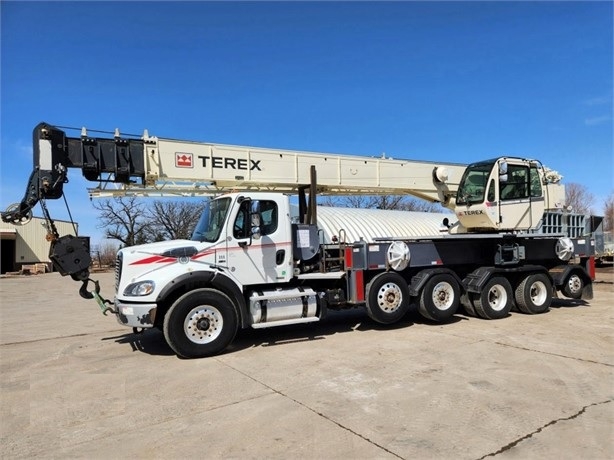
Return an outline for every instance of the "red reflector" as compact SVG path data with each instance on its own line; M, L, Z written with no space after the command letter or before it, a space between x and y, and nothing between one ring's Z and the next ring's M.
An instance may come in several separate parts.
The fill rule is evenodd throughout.
M589 275L592 280L595 280L596 276L595 265L595 258L594 256L590 256L587 262Z

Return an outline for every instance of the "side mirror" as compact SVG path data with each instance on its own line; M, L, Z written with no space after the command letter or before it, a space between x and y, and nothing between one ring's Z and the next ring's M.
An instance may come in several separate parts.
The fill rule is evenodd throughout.
M503 161L499 163L499 176L507 176L508 171L508 165L506 161ZM507 177L506 177L505 181L507 181Z
M261 223L260 204L258 200L251 201L250 216L250 221L251 229L250 233L252 238L256 240L261 239Z
M499 176L499 182L502 183L502 184L507 182L508 180L508 176L507 174L503 174Z

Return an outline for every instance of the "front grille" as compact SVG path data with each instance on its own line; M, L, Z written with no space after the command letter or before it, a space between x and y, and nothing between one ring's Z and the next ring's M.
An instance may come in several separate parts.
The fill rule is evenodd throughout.
M122 267L122 261L123 257L121 252L118 252L115 265L115 289L116 293L118 291L121 277Z

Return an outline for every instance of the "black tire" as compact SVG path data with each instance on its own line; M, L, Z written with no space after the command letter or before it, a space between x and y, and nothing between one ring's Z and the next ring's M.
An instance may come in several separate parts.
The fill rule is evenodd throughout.
M422 316L433 321L440 322L448 321L458 310L460 303L460 288L458 283L452 275L443 273L445 274L437 274L431 277L426 283L420 293L419 298L419 311Z
M477 314L484 319L500 319L508 316L513 304L513 297L511 284L507 279L503 277L496 276L488 280L479 294L471 294L471 300Z
M469 293L463 293L460 298L460 302L464 309L467 315L475 317L478 317L477 313L476 313L471 300L470 297Z
M515 298L517 307L522 313L531 314L537 314L544 313L548 311L552 301L552 284L549 277L543 273L539 273L526 276L517 287L515 291Z
M225 349L233 341L238 329L238 314L230 298L221 292L213 289L198 289L189 292L177 299L166 314L164 319L163 330L166 341L177 355L186 358L199 358L214 355Z
M566 279L562 287L562 292L566 297L574 299L580 299L585 285L584 279L580 275L576 273L571 273Z
M404 278L397 273L385 272L377 275L366 285L366 306L369 317L380 324L392 324L402 319L408 311L410 306L408 285Z

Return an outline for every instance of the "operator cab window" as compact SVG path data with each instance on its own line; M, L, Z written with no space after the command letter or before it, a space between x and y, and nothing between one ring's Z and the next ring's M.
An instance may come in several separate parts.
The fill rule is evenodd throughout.
M276 202L264 200L260 202L261 226L260 228L262 237L273 233L278 229L278 211ZM246 199L241 205L233 226L233 236L237 239L242 239L249 238L250 234L251 223L249 214L251 202Z
M500 184L500 194L501 200L515 200L529 197L529 168L519 165L508 165L508 180Z

